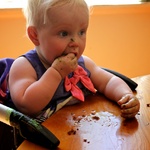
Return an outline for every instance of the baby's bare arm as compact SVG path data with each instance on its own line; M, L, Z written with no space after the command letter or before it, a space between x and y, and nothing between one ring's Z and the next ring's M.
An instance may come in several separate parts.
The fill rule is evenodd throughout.
M57 58L53 63L51 68L50 66L47 70L39 80L37 80L37 76L35 71L34 69L28 61L23 57L18 58L13 64L10 71L9 80L9 86L12 100L18 109L19 110L25 114L34 115L38 113L49 103L52 98L62 79L63 78L69 74L70 72L74 71L77 65L77 59L74 54L70 54Z
M98 66L96 66L94 62L88 58L85 57L85 60L86 66L91 72L91 79L96 89L110 99L117 102L120 105L122 114L121 115L126 118L131 118L135 116L139 110L140 106L139 100L135 97L132 91L129 87L124 81L117 77L112 74L111 74L106 71L105 71Z
M55 69L51 67L47 69L47 70L40 79L41 80L37 80L37 76L35 71L33 67L31 65L25 58L21 57L14 62L11 68L9 76L9 86L11 97L14 103L18 109L22 112L26 114L33 115L37 113L43 109L49 102L53 96L56 90L62 79L60 74Z

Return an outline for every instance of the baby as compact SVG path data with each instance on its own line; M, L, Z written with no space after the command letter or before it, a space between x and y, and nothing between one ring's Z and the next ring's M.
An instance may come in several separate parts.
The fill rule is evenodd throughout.
M9 75L9 89L12 101L16 108L21 112L35 118L41 122L48 118L51 114L55 112L65 105L76 103L80 101L84 101L84 97L89 93L94 93L97 91L104 94L108 98L116 102L120 105L121 111L121 116L125 118L131 118L135 116L139 110L140 106L139 101L134 95L132 91L124 81L114 75L105 71L98 66L88 57L82 55L84 51L86 43L86 35L89 23L89 9L84 0L28 0L26 9L24 11L27 22L27 34L29 38L35 46L35 49L27 52L27 53L16 59L12 65Z

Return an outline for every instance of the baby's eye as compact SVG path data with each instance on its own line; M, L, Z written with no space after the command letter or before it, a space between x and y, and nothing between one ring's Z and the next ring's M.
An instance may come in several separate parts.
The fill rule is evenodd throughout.
M79 33L79 35L82 35L86 33L86 31L85 30L81 30Z
M60 36L63 37L68 36L68 32L66 31L62 31L61 33L60 31Z

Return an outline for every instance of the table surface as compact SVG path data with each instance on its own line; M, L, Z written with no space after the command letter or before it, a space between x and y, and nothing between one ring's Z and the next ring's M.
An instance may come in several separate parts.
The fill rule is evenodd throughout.
M150 107L146 104L150 104L150 75L146 75L140 77L132 78L138 85L135 93L139 99L141 104L140 112L136 116L134 119L126 120L120 116L120 109L117 104L109 100L102 95L98 94L94 95L91 95L87 97L85 102L71 106L67 106L63 108L57 112L44 122L43 125L47 127L51 132L55 134L60 141L60 145L59 145L57 150L149 150L150 146ZM18 150L22 150L26 149L31 150L45 150L47 149L26 140L19 146Z

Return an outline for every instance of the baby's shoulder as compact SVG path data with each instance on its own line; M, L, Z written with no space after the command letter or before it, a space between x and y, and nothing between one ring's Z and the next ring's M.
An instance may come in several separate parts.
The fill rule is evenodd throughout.
M20 73L24 72L28 72L29 73L28 71L30 70L30 72L32 68L31 65L28 60L24 57L17 57L19 58L15 59L10 69L10 74L11 72L11 71L16 73L19 72L17 73L21 72Z

